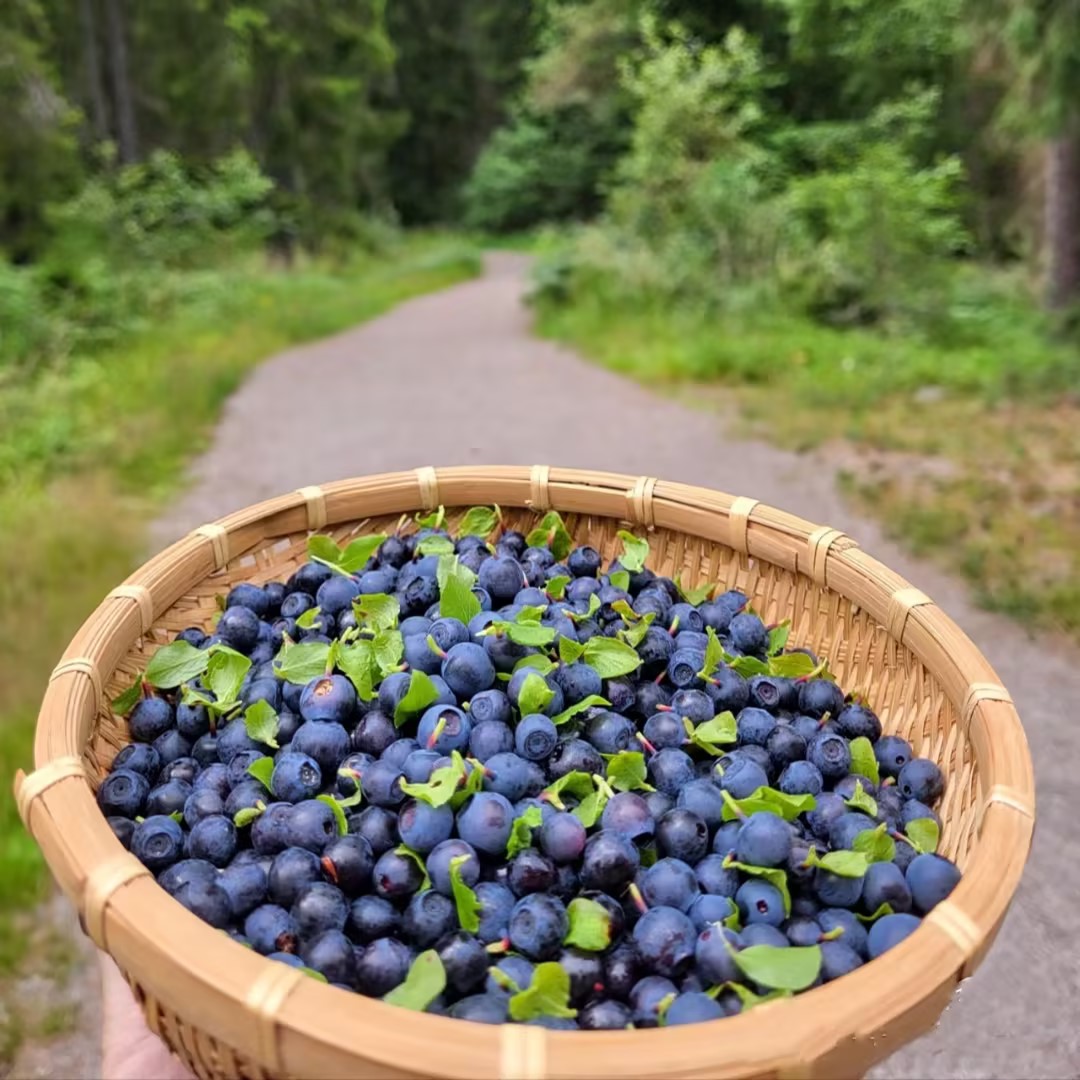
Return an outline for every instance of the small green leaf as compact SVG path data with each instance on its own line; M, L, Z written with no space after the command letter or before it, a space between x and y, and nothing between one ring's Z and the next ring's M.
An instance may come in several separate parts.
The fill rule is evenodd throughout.
M636 649L645 637L655 617L655 612L648 612L644 617L636 620L625 629L619 631L619 639Z
M732 657L728 663L733 670L744 678L751 678L758 675L765 675L770 673L769 665L751 656Z
M707 583L696 588L687 587L680 579L675 582L679 592L685 601L695 606L699 605L709 598L716 587L716 583Z
M354 790L353 794L347 797L337 799L338 805L343 809L351 808L360 804L362 800L362 791L360 775L355 769L347 768L338 769L338 776L351 779L354 785Z
M513 621L520 623L538 623L547 609L547 604L542 605L523 605Z
M521 815L514 819L512 831L507 843L507 858L511 859L521 851L532 846L532 829L539 828L542 823L542 813L539 807L530 806Z
M509 999L509 1010L512 1020L523 1022L542 1016L574 1018L578 1011L569 1007L570 981L568 974L558 962L543 962L535 967L529 987Z
M771 657L767 664L769 674L777 677L794 679L810 676L815 670L815 665L813 659L805 653L796 652Z
M412 963L405 980L383 997L383 1002L421 1012L425 1012L446 988L446 975L444 966L437 952L432 949L420 953Z
M856 810L861 811L871 817L876 817L878 812L877 802L865 791L861 781L857 781L854 795L849 799L845 800L846 804Z
M400 632L396 629L384 629L377 633L372 642L373 656L381 678L388 674L399 669L404 655L404 641Z
M557 575L546 581L544 590L547 596L554 600L560 600L564 598L566 587L572 580L569 576L561 575Z
M433 535L423 538L417 545L417 551L422 555L448 555L454 553L454 544L449 538L439 535Z
M851 764L851 772L868 778L875 785L880 784L880 776L878 763L870 740L865 737L858 737L850 742Z
M704 662L701 670L698 674L703 680L711 677L726 657L726 653L714 629L710 626L706 628L707 644Z
M458 526L458 537L474 535L486 539L495 529L499 525L501 518L500 508L496 505L490 508L485 506L471 507L463 516Z
M403 844L399 844L394 850L395 853L401 856L409 858L415 863L422 873L422 881L418 891L424 891L431 888L431 882L427 872L425 861L422 855L407 846Z
M570 901L567 911L569 922L569 929L563 944L594 952L606 950L611 943L611 915L602 904L584 897L578 897Z
M316 981L324 983L328 983L327 977L322 973L314 969L302 965L298 970Z
M353 602L353 610L358 623L375 631L392 629L397 626L400 612L400 605L397 597L385 594L368 594L357 597Z
M542 713L554 696L554 692L547 684L544 678L537 674L529 674L525 679L518 696L518 707L520 714L524 716L535 713Z
M235 705L245 676L252 666L249 658L232 649L222 645L215 645L210 649L211 654L204 681L217 699L211 707L219 713L224 713Z
M127 716L131 711L140 698L142 690L142 676L137 676L134 683L126 690L112 700L111 705L115 713L121 716Z
M440 614L444 617L457 619L467 625L481 610L480 600L473 594L471 585L462 580L458 575L453 574L447 578L440 595Z
M785 914L790 915L791 907L791 900L786 873L783 869L761 867L740 863L729 855L725 859L723 864L725 868L735 868L753 876L760 877L764 879L781 893L784 902Z
M905 831L908 838L921 853L936 853L940 839L940 829L937 822L931 818L920 818L909 821Z
M421 512L417 513L414 518L416 524L423 528L437 529L442 527L446 519L445 507L441 504L436 510L431 512L426 515Z
M535 622L503 622L495 624L516 644L529 647L543 647L551 644L555 637L555 631L553 627L545 626Z
M625 792L637 790L654 791L654 787L646 782L647 769L643 753L635 751L623 751L611 757L607 764L606 779L615 790Z
M791 619L786 619L769 631L767 654L771 657L778 656L786 646L791 630Z
M512 994L516 994L521 992L521 987L508 975L504 971L493 965L488 968L488 975L500 988Z
M820 972L822 958L820 946L799 947L795 946L781 947L765 945L758 945L740 949L732 949L732 957L737 967L749 978L760 985L779 990L800 991L812 985Z
M881 862L892 861L895 855L895 842L887 833L887 824L883 823L875 828L862 831L856 837L853 843L853 850L865 854L871 862Z
M330 646L322 642L310 642L292 643L286 642L273 661L274 672L279 678L294 684L305 685L312 680L326 673L327 662L330 656Z
M549 511L541 520L537 527L530 531L526 538L527 546L547 547L553 554L557 562L561 562L569 552L573 544L572 537L566 529L560 514L555 511Z
M401 789L406 795L423 801L434 807L442 806L450 802L468 773L461 754L455 751L451 754L452 764L433 771L427 783L419 783L401 782Z
M722 812L723 821L730 821L755 812L769 812L781 817L786 821L793 821L802 813L814 809L816 805L815 797L809 794L789 795L767 786L761 786L744 799L734 799L728 792L724 792L725 802Z
M739 911L737 905L733 905L733 909L730 915L723 920L723 926L728 929L738 932L742 929Z
M557 665L549 658L542 654L532 654L521 659L514 665L513 672L515 673L524 668L535 670L537 674L543 677L551 673Z
M156 688L171 689L203 675L207 670L211 657L210 651L197 649L185 641L180 640L159 648L150 659L144 677L146 681Z
M564 636L560 636L558 644L560 661L564 664L568 665L577 662L582 656L584 652L584 646L570 638Z
M594 784L592 778L589 774L582 771L572 771L559 778L541 792L539 797L543 800L549 802L561 811L566 809L561 799L561 795L564 791L578 799L584 799L594 792Z
M450 578L456 578L463 584L470 589L475 585L477 577L474 572L462 564L457 555L444 555L439 558L437 566L436 579L441 594Z
M609 573L609 580L611 585L615 588L625 592L629 590L630 580L630 573L626 570L620 570Z
M345 814L339 801L332 796L327 794L321 794L316 796L317 800L322 802L331 807L337 824L338 833L342 836L347 835L348 831L348 826Z
M271 787L271 780L275 765L273 758L267 756L263 756L250 763L247 768L246 772L260 782L269 791Z
M586 829L593 827L600 818L608 800L607 792L598 789L586 796L572 812L579 819Z
M475 794L483 789L484 772L482 766L475 759L469 758L469 764L473 767L467 771L464 785L456 791L451 800L451 807L456 810L466 802L471 795Z
M635 573L643 569L650 550L648 541L637 537L625 530L618 530L617 537L622 541L623 547L622 552L618 558L618 563L628 571Z
M829 852L822 856L818 854L815 848L811 847L805 865L819 867L839 877L850 878L863 878L871 861L865 853L857 851L839 850Z
M552 718L553 724L558 727L585 711L598 706L609 706L611 702L599 695L590 695L581 701L567 708Z
M308 555L313 560L332 567L340 566L343 556L341 549L337 543L330 537L326 535L316 534L308 537L307 544Z
M714 756L720 756L725 752L718 748L737 741L737 722L735 716L729 711L724 710L712 719L694 727L688 718L684 718L684 725L687 731L688 742Z
M356 538L343 549L340 565L345 572L353 574L362 569L371 557L387 538L384 533Z
M244 727L247 732L247 738L278 751L278 715L273 710L273 706L267 701L257 701L253 704L248 705L244 713Z
M399 728L411 718L422 712L439 698L439 691L428 675L421 670L413 670L410 675L410 682L406 693L395 708L394 717L395 727Z
M317 605L303 612L296 620L297 627L301 629L312 629L320 619L321 610Z
M464 853L450 859L450 877L459 923L463 930L474 933L479 929L480 921L479 917L482 911L483 906L472 888L463 881L460 867L473 856Z
M634 648L623 641L601 636L595 636L586 643L582 655L583 661L591 667L603 678L609 679L632 673L640 667L641 660Z
M248 807L240 809L235 813L233 818L234 824L237 828L242 828L250 824L265 811L266 807L264 802L258 801L255 807Z
M361 639L339 649L337 664L354 686L361 700L370 702L375 696L375 686L379 678L379 673L372 641L365 639Z
M890 904L882 902L872 915L866 915L856 912L856 918L863 923L874 923L878 918L895 913Z
M773 990L764 995L759 995L743 984L736 982L727 982L708 991L709 995L715 998L721 991L728 990L736 994L740 1001L744 1011L759 1005L772 1001L793 996L791 990Z

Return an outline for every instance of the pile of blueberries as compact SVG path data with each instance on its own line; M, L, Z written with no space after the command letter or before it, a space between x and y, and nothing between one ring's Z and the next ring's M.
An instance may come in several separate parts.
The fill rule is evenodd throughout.
M902 738L886 734L863 696L843 693L816 655L787 645L787 626L767 627L737 590L706 598L644 567L643 542L632 537L606 572L595 548L571 545L560 523L543 537L495 527L487 538L433 527L385 537L355 569L321 551L284 582L234 586L213 629L185 629L169 647L177 665L152 664L125 704L131 738L99 787L98 802L115 833L178 902L243 945L343 988L413 1008L485 1023L515 1021L569 1029L651 1027L715 1019L846 975L904 940L960 880L956 865L936 853L943 776ZM221 701L223 671L236 677L236 701Z

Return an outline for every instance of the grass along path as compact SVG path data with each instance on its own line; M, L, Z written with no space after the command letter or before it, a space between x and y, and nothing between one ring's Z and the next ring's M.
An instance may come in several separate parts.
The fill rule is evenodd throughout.
M204 447L223 402L254 365L293 344L321 337L378 315L403 300L475 276L481 264L474 250L443 237L408 238L388 256L366 258L334 271L314 264L286 273L254 265L238 270L227 292L187 308L119 347L71 362L26 384L0 384L0 566L0 641L4 642L4 677L0 682L0 776L30 764L33 727L45 680L70 637L108 589L126 576L142 558L146 525L181 483L185 464ZM8 780L0 789L0 985L10 988L42 968L55 970L56 934L29 934L27 912L46 896L48 877L37 848L21 827ZM20 1015L19 1002L0 992L0 1076L24 1033L56 1033L71 1021L70 1009L34 1019ZM268 416L266 422L295 433L312 415L301 407L292 415Z

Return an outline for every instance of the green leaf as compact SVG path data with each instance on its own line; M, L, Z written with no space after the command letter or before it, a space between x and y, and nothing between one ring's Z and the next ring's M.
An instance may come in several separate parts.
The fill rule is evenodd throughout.
M319 971L302 965L298 970L299 970L309 977L317 981L324 983L328 983L327 977Z
M565 792L580 800L586 798L594 792L594 785L591 775L582 771L572 771L559 778L541 792L539 798L550 803L561 811L566 809L560 795Z
M586 829L593 827L600 818L608 800L607 792L598 789L586 796L572 812L582 823Z
M438 699L439 691L428 675L421 670L412 670L408 690L395 708L394 717L395 727L400 728L403 724L423 711Z
M424 891L431 888L431 882L427 872L425 861L422 855L407 846L403 844L399 844L394 850L396 854L409 858L415 863L422 873L423 877L420 887L417 891Z
M791 990L773 990L764 995L759 995L743 984L736 982L727 982L708 991L709 995L715 998L721 991L730 990L739 998L744 1011L759 1005L772 1001L793 996Z
M558 962L543 962L535 967L529 987L511 997L509 1003L510 1016L514 1021L523 1022L542 1016L574 1018L578 1011L569 1007L570 981L568 974Z
M731 856L727 856L723 864L725 868L734 868L751 875L763 878L781 893L784 902L785 914L790 915L791 907L791 900L786 873L783 869L761 867L740 863Z
M400 606L397 597L385 594L369 594L357 597L353 602L353 610L358 622L374 631L380 631L395 628L398 624Z
M568 665L576 662L581 658L584 653L584 647L576 641L570 638L564 636L560 636L558 643L560 661L564 664Z
M649 628L655 617L655 612L648 612L645 616L636 620L625 629L619 631L619 639L636 649L647 634Z
M905 831L908 838L921 853L936 853L940 839L940 829L937 822L931 818L920 818L909 821Z
M443 617L454 618L466 624L482 610L480 600L473 594L471 586L464 581L456 574L452 574L446 580L440 595L440 613Z
M639 668L642 661L634 648L621 640L600 636L595 636L586 643L582 655L583 661L591 667L603 678L610 679L631 673Z
M480 921L479 917L483 907L473 889L462 880L460 867L472 857L467 854L462 854L452 858L450 862L450 879L460 927L473 934L479 929Z
M417 783L401 782L401 789L406 795L423 801L434 807L442 806L450 802L467 774L465 763L459 752L455 751L451 754L452 764L433 771L427 783Z
M444 966L437 952L432 949L420 953L413 962L404 981L384 996L383 1002L421 1012L426 1011L446 988L446 975Z
M716 587L716 583L707 583L701 586L694 588L687 587L680 579L676 581L677 588L680 594L686 602L696 606L704 602L712 593Z
M566 529L560 514L555 511L549 511L541 520L538 526L528 533L526 540L528 546L548 547L557 562L561 562L569 552L573 544L572 537Z
M811 847L805 865L819 867L839 877L850 878L859 878L864 877L871 860L864 852L843 850L831 851L822 856L818 854L815 848Z
M265 803L258 801L255 807L246 807L241 809L235 813L233 818L234 824L237 828L242 828L250 824L265 811L266 807Z
M794 652L772 657L768 662L768 670L771 675L783 678L801 678L811 675L815 669L814 661L807 654L799 652Z
M847 806L863 812L871 817L876 817L878 812L877 802L865 791L861 781L857 781L854 795L849 799L845 800Z
M485 506L471 507L463 516L458 526L458 536L462 537L472 535L479 536L485 539L492 533L499 524L501 519L500 508L496 505L490 508Z
M572 581L571 577L563 575L556 575L546 581L544 590L547 596L554 600L559 600L563 599L567 585Z
M553 627L541 625L535 622L501 622L496 624L515 644L531 647L543 647L551 644L555 637L555 631Z
M344 549L340 562L341 568L349 574L355 573L364 567L370 558L374 554L387 538L385 534L375 534L354 539Z
M317 605L303 612L296 620L297 627L301 629L312 629L316 624L320 618L321 610Z
M868 778L875 785L880 784L880 773L873 747L869 739L865 737L858 737L850 742L851 764L851 772Z
M449 538L439 535L434 535L422 539L417 545L417 551L422 555L448 555L454 553L454 544Z
M882 902L872 915L866 915L856 912L856 918L860 921L867 924L875 922L877 919L886 915L895 914L890 904Z
M532 654L521 659L514 665L513 672L515 673L523 668L532 669L541 676L546 676L552 672L557 665L548 657L542 654Z
M340 566L343 556L341 548L330 536L318 534L308 537L307 544L308 555L313 560L334 567Z
M359 805L362 800L362 792L360 775L355 769L349 768L339 768L336 774L340 777L345 777L353 781L354 787L354 791L352 795L337 800L338 804L344 809Z
M488 968L488 975L500 988L512 994L516 994L521 992L521 987L501 969L494 965Z
M271 785L271 779L275 765L273 758L268 756L263 756L250 763L247 768L246 772L260 782L269 792Z
M525 679L518 696L518 709L522 716L534 713L542 713L554 696L554 692L547 684L544 678L537 674L529 674Z
M521 815L514 819L512 831L507 843L507 858L511 859L521 851L532 846L532 829L539 828L542 823L542 813L539 807L530 806Z
M402 635L397 629L384 629L377 633L372 642L373 656L379 672L380 678L400 668L404 653L404 643Z
M278 749L277 735L279 728L278 715L266 700L260 700L247 707L244 714L244 722L247 735L254 741L274 749Z
M286 642L273 661L274 672L279 678L294 684L305 685L313 679L325 674L330 654L330 646L322 642L310 642L292 643Z
M738 674L745 678L751 678L757 675L764 675L770 673L769 665L751 656L740 656L730 658L729 666Z
M370 702L375 696L375 686L379 678L379 674L372 641L366 639L362 639L339 649L337 664L354 686L361 700Z
M567 722L574 717L587 710L599 706L609 706L611 702L599 695L590 695L581 701L567 708L552 718L553 724L557 727Z
M126 690L112 700L111 705L114 711L121 716L127 716L132 710L140 698L142 690L142 676L137 676L133 684Z
M710 626L706 628L707 644L704 662L701 670L698 674L703 680L711 677L725 659L726 653L714 629Z
M567 909L569 929L563 943L588 951L598 952L607 949L611 943L611 916L602 904L584 897L577 897L571 901Z
M348 827L345 814L339 801L332 796L327 794L321 794L316 796L317 800L322 802L331 807L337 823L338 833L342 836L347 835L348 831Z
M465 782L451 798L451 807L456 810L466 802L470 796L482 790L484 774L482 765L474 759L470 758L469 762L472 766L471 770L467 770Z
M802 813L814 809L816 805L815 797L809 794L789 795L767 786L761 786L744 799L734 799L726 790L722 815L723 821L730 821L755 812L769 812L781 817L786 821L793 821Z
M647 769L643 753L635 751L623 751L611 757L607 764L606 779L615 790L626 792L635 790L654 791L654 787L646 782Z
M457 555L444 555L439 558L437 566L436 577L440 593L441 594L450 578L456 578L470 589L476 583L476 574L461 563Z
M209 650L196 649L186 641L180 640L159 648L150 659L144 677L146 681L156 688L171 689L200 676L206 672L211 658Z
M736 742L737 738L737 722L735 717L729 710L718 714L712 719L694 727L690 720L684 717L684 723L690 743L714 756L721 756L725 752L718 747Z
M886 832L888 827L885 822L875 828L862 831L855 838L852 850L865 854L871 862L879 862L892 861L895 855L895 842Z
M547 609L547 604L542 605L523 605L516 617L514 621L518 623L538 623Z
M237 699L245 676L252 666L249 658L225 646L214 645L210 650L212 654L210 658L204 682L216 697L216 701L211 707L219 713L224 712L234 705Z
M623 549L617 560L621 566L633 573L639 572L643 569L650 550L648 541L637 537L625 530L618 530L617 537L622 541Z
M732 913L723 920L723 924L725 928L738 932L742 929L739 911L737 905L733 905Z
M791 619L786 619L769 631L767 654L771 657L778 656L786 646L791 630Z
M625 592L629 591L630 579L630 575L628 571L624 570L620 570L609 573L609 582L615 588Z
M416 524L423 528L429 528L436 529L441 528L446 519L445 507L441 504L436 510L431 512L426 515L419 511L414 517Z
M804 990L813 984L820 972L822 959L820 946L815 945L806 947L758 945L732 951L733 960L742 973L758 984L774 989L797 991Z

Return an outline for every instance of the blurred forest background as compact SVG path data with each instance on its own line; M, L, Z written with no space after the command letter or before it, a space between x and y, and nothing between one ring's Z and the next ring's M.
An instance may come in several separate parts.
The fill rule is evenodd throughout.
M540 332L573 344L594 360L739 416L753 430L796 449L822 446L834 455L848 491L917 549L938 554L965 575L988 607L1080 634L1080 0L172 0L5 0L0 19L0 562L0 635L10 646L0 694L0 773L24 761L40 687L65 640L92 605L136 561L143 523L205 439L221 402L254 363L291 343L342 329L408 296L477 274L481 247L501 242L537 252L533 298ZM0 801L0 917L41 894L40 865L6 795ZM0 931L0 972L15 968L25 942Z

